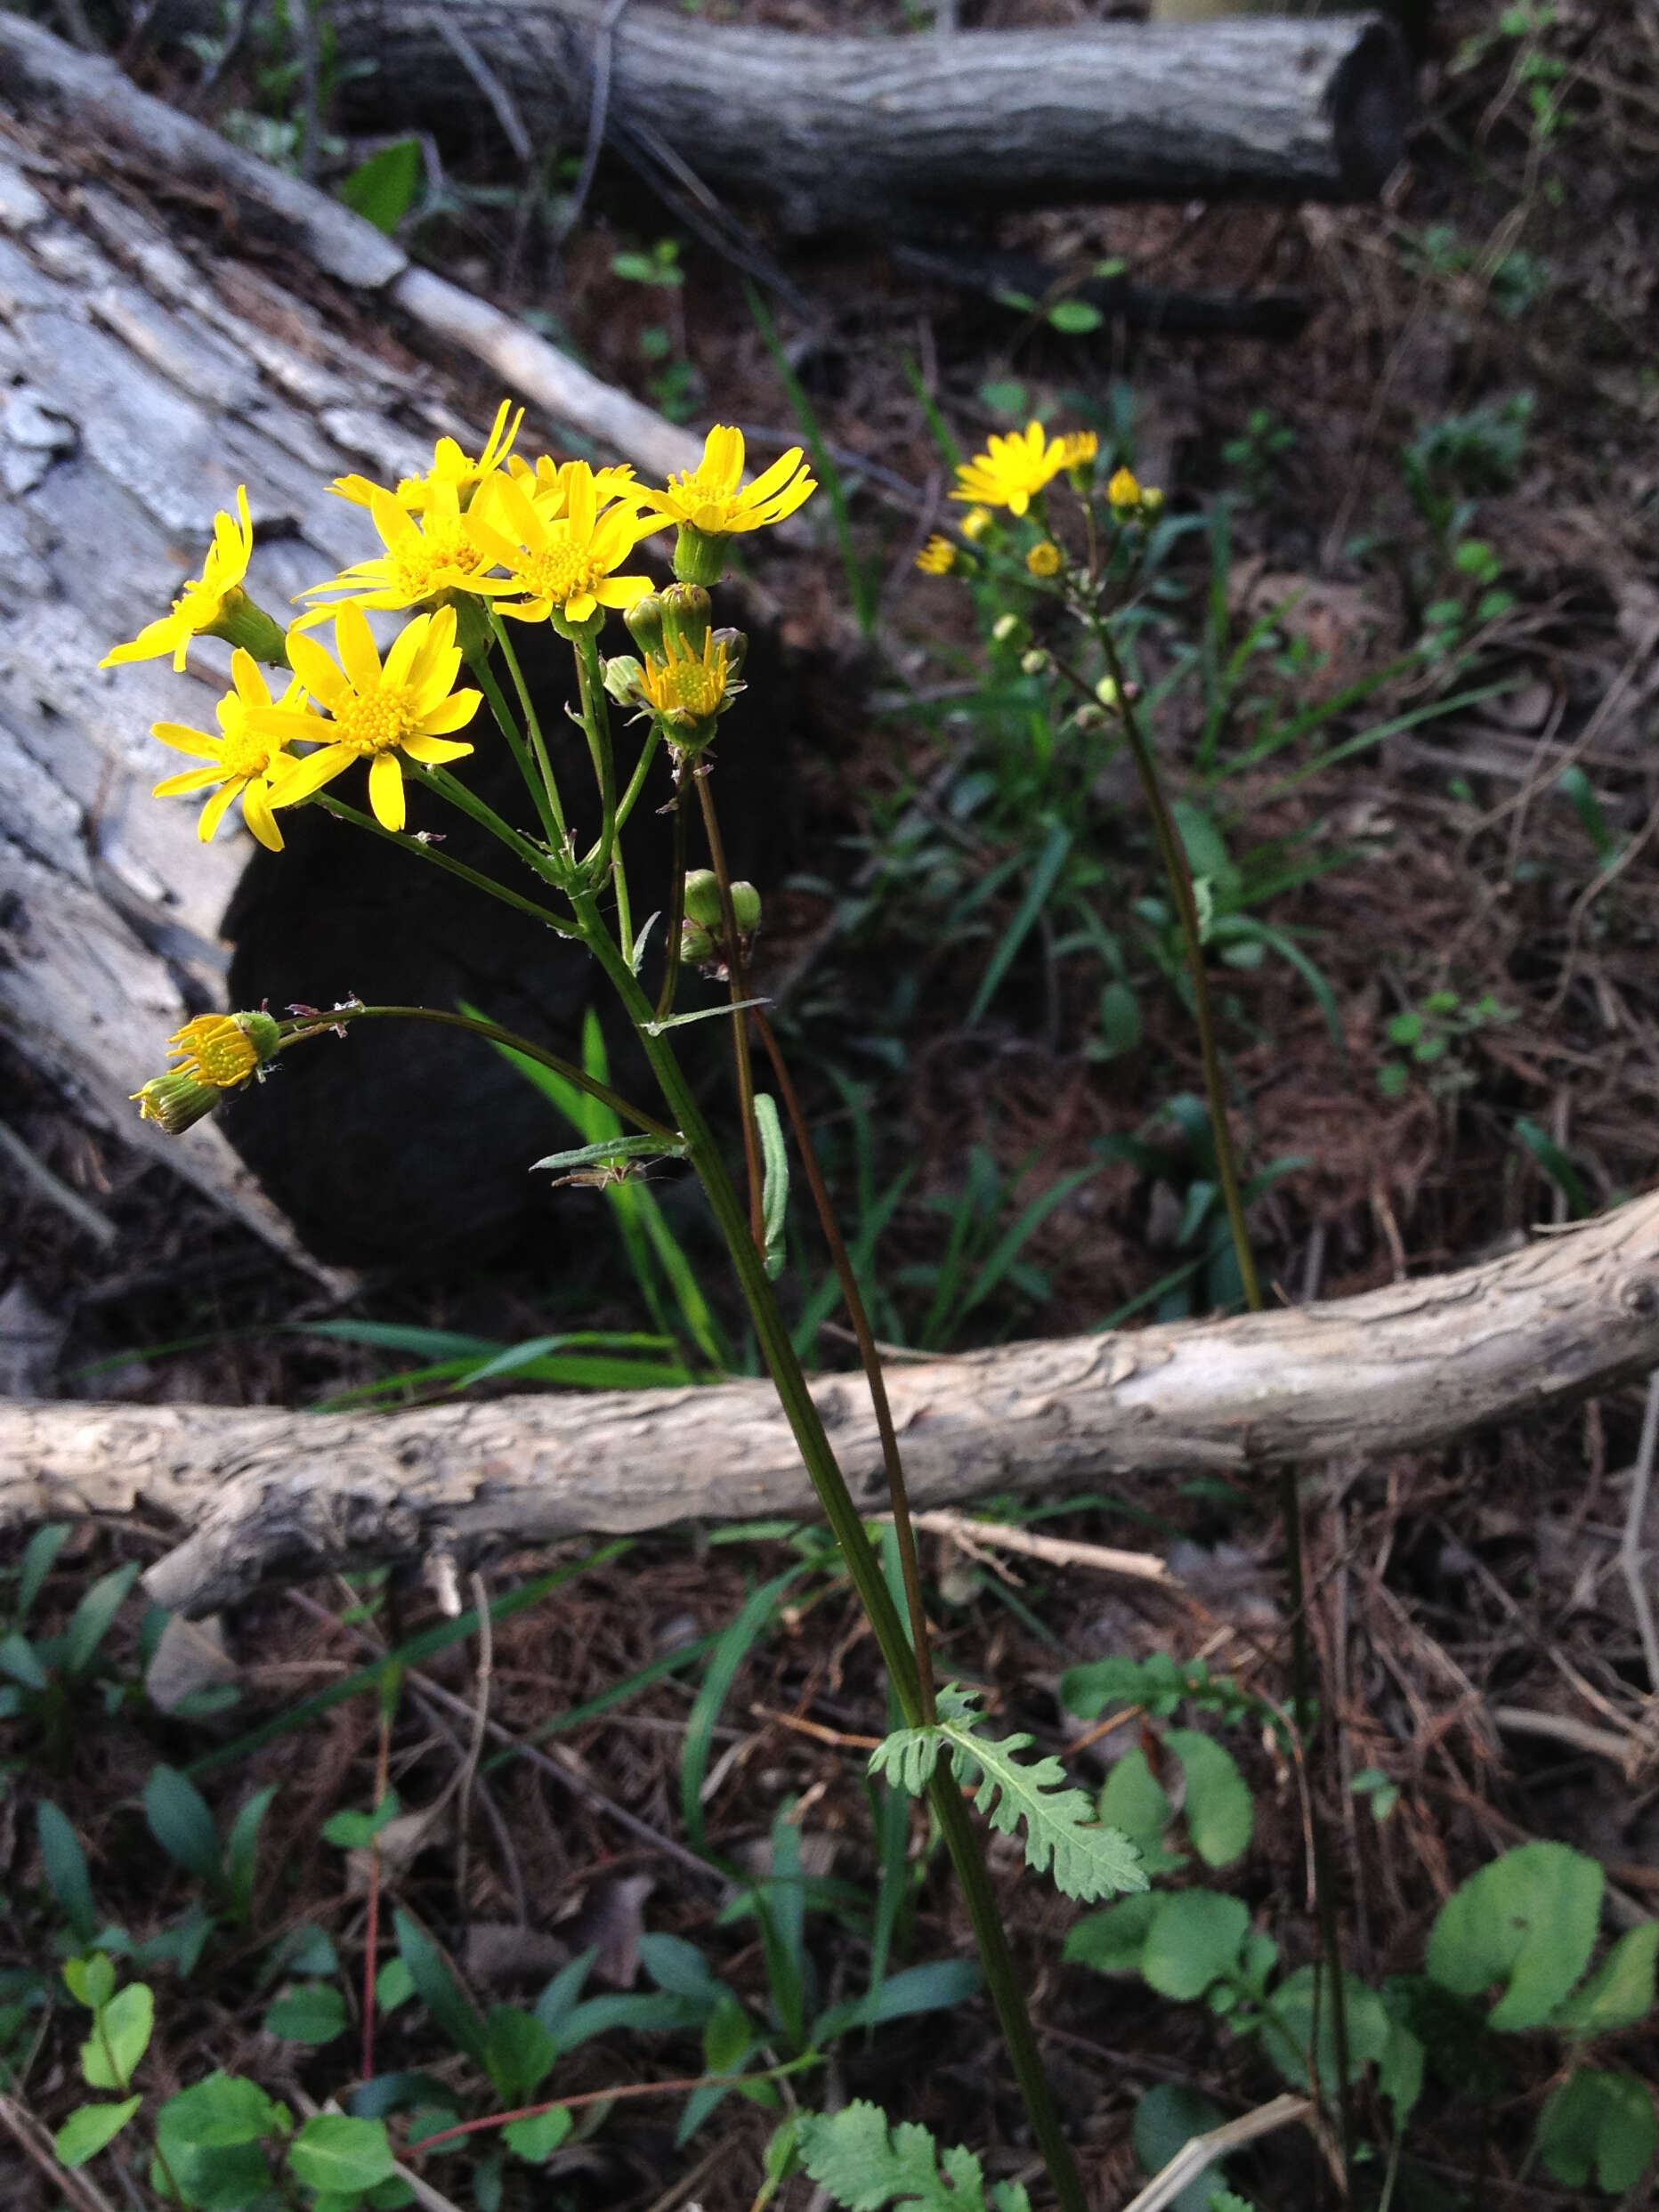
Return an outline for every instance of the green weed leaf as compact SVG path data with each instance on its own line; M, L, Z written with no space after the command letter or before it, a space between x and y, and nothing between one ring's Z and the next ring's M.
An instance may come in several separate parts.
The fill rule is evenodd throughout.
M1174 1815L1170 1798L1153 1772L1145 1751L1137 1746L1113 1764L1098 1800L1098 1816L1103 1822L1124 1831L1141 1853L1144 1869L1149 1874L1165 1872L1184 1864L1183 1855L1165 1851L1162 1838Z
M338 196L344 204L388 235L392 234L413 204L419 186L422 164L420 141L410 137L383 148L359 165L338 186Z
M263 2024L269 2033L287 2040L314 2046L327 2044L344 2032L349 2022L342 1992L330 1982L307 1982L279 1996L267 2010Z
M114 1994L116 1986L115 1967L106 1953L95 1952L84 1958L77 1957L66 1960L62 1972L65 1985L77 2002L93 2011L107 2004Z
M391 2176L396 2163L384 2122L335 2113L319 2113L305 2121L290 2145L288 2161L293 2176L303 2185L321 2191L356 2192L370 2189Z
M1559 1843L1542 1841L1518 1846L1478 1871L1458 1887L1438 1914L1428 1943L1425 1969L1433 1982L1458 1996L1474 1997L1498 1981L1507 1985L1488 2017L1494 2029L1517 2031L1546 2022L1582 1974L1594 1944L1605 1877L1599 1862Z
M500 2098L509 2106L529 2102L552 2069L558 2052L553 2037L531 2012L498 2005L491 2008L486 2022L486 2070Z
M1163 1896L1141 1892L1077 1921L1067 1932L1062 1953L1064 1962L1082 1965L1102 1973L1139 1973L1146 1939L1153 1923L1166 1900Z
M1182 1814L1194 1849L1209 1867L1220 1868L1234 1864L1249 1848L1253 1832L1253 1803L1249 1787L1231 1754L1218 1742L1197 1730L1177 1729L1166 1732L1164 1745L1180 1759L1186 1784Z
M1610 2194L1632 2189L1647 2167L1655 2148L1655 2121L1652 2091L1647 2084L1627 2071L1582 2070L1550 2095L1539 2119L1538 2145L1542 2162L1555 2179L1574 2189L1586 2186L1593 2173L1597 2185Z
M143 1982L133 1982L99 2008L94 2035L81 2046L80 2062L83 2077L90 2087L126 2090L149 2044L153 2027L154 2009L152 1992Z
M287 2108L268 2096L250 2079L217 2071L166 2101L158 2116L158 2135L166 2138L163 2148L215 2150L241 2146L286 2133L291 2119Z
M278 1786L273 1784L255 1793L239 1811L231 1830L224 1851L224 1887L227 1903L238 1919L245 1918L251 1906L255 1873L259 1835L263 1818L276 1795Z
M1142 2095L1136 2109L1131 2136L1140 2166L1150 2175L1159 2175L1192 2139L1225 2125L1227 2115L1213 2101L1184 2083L1160 2083ZM1213 2166L1200 2172L1170 2200L1174 2212L1209 2212L1213 2196L1218 2192L1218 2177Z
M801 2115L798 2124L798 2151L805 2171L848 2212L878 2212L891 2202L919 2203L932 2212L986 2212L987 2199L980 2159L960 2145L940 2151L927 2128L910 2122L889 2127L886 2116L876 2105L858 2100L834 2115ZM990 2202L1002 2212L1029 2212L1026 2192L1017 2185L1001 2184L991 2192Z
M564 2107L556 2107L543 2113L508 2124L502 2131L502 2140L515 2155L531 2163L541 2163L569 2136L574 2123L571 2112Z
M763 1204L764 1260L768 1278L776 1280L785 1263L785 1236L789 1185L789 1158L776 1102L770 1094L763 1092L755 1094L754 1109L764 1163Z
M85 2105L72 2112L53 2140L57 2157L63 2165L71 2168L80 2167L107 2145L132 2119L142 2100L135 2095L119 2103Z
M1659 1921L1647 1921L1628 1931L1614 1944L1598 1970L1552 2013L1550 2024L1573 2035L1585 2037L1611 2032L1636 2024L1654 2007L1655 1990L1655 1957L1659 1950Z
M1242 1900L1230 1894L1193 1888L1163 1896L1148 1928L1139 1962L1141 1973L1150 1986L1167 1997L1190 2000L1201 1997L1214 1982L1236 1973L1241 1946L1250 1926L1250 1911Z
M996 1832L1011 1833L1024 1823L1026 1862L1039 1874L1050 1870L1063 1893L1086 1900L1147 1887L1140 1853L1128 1835L1095 1822L1094 1808L1083 1793L1069 1787L1060 1760L1051 1755L1024 1766L1016 1756L1034 1741L1027 1733L992 1742L972 1732L977 1716L971 1696L948 1685L939 1695L940 1720L931 1728L895 1730L870 1755L870 1768L912 1794L930 1778L941 1749L949 1745L960 1779L981 1779L975 1803Z
M20 1562L16 1603L16 1619L20 1628L26 1624L45 1579L71 1529L70 1523L53 1523L37 1529L28 1542Z

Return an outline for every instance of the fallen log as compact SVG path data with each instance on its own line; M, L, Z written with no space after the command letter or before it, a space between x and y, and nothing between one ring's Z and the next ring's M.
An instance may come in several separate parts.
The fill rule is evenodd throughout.
M441 12L419 0L336 0L329 13L341 62L372 61L372 75L342 77L342 103L376 130L414 124L452 131L458 111L474 110L481 128L500 136L503 96L533 136L580 142L598 101L606 134L651 164L664 148L703 179L775 202L787 228L802 233L849 225L878 231L965 209L1151 199L1354 199L1372 197L1401 158L1413 109L1410 74L1394 28L1375 15L1151 25L1114 21L1056 30L872 36L821 36L706 23L666 8L597 0L446 0ZM203 14L193 0L165 11L174 26Z
M1374 1454L1432 1445L1608 1385L1659 1364L1659 1192L1582 1228L1546 1236L1502 1259L1356 1297L1245 1318L1019 1344L952 1358L889 1365L888 1387L916 1504L955 1503L991 1491L1035 1491L1135 1471L1247 1471L1273 1462ZM490 1549L595 1531L628 1533L693 1519L814 1513L814 1500L769 1384L744 1381L698 1389L453 1403L392 1414L309 1414L271 1409L26 1403L0 1405L0 1525L17 1527L64 1514L150 1512L191 1531L146 1577L157 1602L194 1615L216 1609L271 1577L288 1581L362 1560L469 1560ZM855 1498L877 1511L886 1499L880 1450L861 1381L838 1374L818 1379L813 1391Z
M140 1120L127 1096L164 1062L164 1041L190 1014L226 1001L225 914L255 847L239 826L201 846L191 806L153 802L150 787L177 764L148 733L159 717L210 728L226 653L200 644L181 676L162 661L101 671L100 656L167 605L210 538L214 515L246 483L257 529L253 587L271 605L365 550L360 517L324 489L330 476L360 469L387 479L425 467L436 434L455 433L475 450L484 433L443 376L409 352L383 359L363 338L362 304L384 328L488 365L484 393L517 392L553 422L603 442L653 472L694 465L701 442L587 372L514 320L420 268L364 220L141 92L104 58L78 53L29 21L0 12L0 89L18 112L0 118L0 1029L93 1120L160 1159L290 1258L314 1266L301 1237L228 1142L223 1117L174 1140ZM193 199L214 218L194 231L177 205ZM522 1086L510 1074L500 1105L510 1116ZM424 901L429 935L454 929ZM308 270L333 279L306 297ZM538 1114L519 1156L545 1131ZM344 988L337 966L318 990ZM278 1001L305 993L296 975ZM166 224L145 203L169 202Z

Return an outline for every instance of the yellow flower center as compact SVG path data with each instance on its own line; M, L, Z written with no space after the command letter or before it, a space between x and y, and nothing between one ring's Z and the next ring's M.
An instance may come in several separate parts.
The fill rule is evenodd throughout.
M676 652L671 641L667 658L651 657L642 681L642 687L659 713L683 715L694 720L704 720L717 714L726 697L727 659L725 644L707 642L703 655L695 655L684 647Z
M357 693L336 710L334 724L326 733L331 740L368 756L392 750L417 732L417 719L403 686L383 686L368 693ZM323 725L319 725L319 735L324 734Z
M527 551L514 561L514 571L531 596L546 598L560 606L583 594L595 591L608 573L604 562L587 549L565 543L555 543L546 547Z
M173 1073L186 1075L218 1088L230 1088L246 1080L261 1065L258 1049L244 1029L230 1015L209 1015L195 1017L169 1040L169 1049L182 1056L182 1065Z
M227 780L255 776L263 774L280 748L276 741L251 734L247 727L241 701L233 695L222 710L223 736L218 749L218 764Z
M458 517L429 525L418 544L411 541L389 556L396 590L411 604L431 597L448 587L449 576L457 571L468 575L489 564L476 546L470 541Z

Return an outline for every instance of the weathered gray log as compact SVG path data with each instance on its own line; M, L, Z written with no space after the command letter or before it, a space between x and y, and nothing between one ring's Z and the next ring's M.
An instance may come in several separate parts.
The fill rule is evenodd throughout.
M1489 1263L1334 1302L1234 1320L1015 1345L952 1359L890 1366L887 1383L916 1503L955 1503L991 1490L1033 1491L1135 1471L1220 1470L1417 1448L1529 1413L1659 1365L1659 1193ZM150 1594L173 1609L206 1613L273 1576L290 1580L358 1560L475 1556L481 1550L594 1531L634 1532L684 1519L815 1513L797 1452L767 1383L737 1382L712 1388L463 1402L388 1415L30 1403L0 1406L0 1525L19 1526L62 1514L146 1510L180 1521L194 1532L149 1573ZM878 1511L885 1496L880 1450L861 1381L840 1375L818 1381L813 1393L855 1497Z
M1393 28L1374 15L1159 25L1113 22L1049 31L825 37L705 23L666 8L635 4L619 13L606 0L444 0L441 15L424 0L336 0L330 12L342 59L373 61L376 70L342 95L378 129L477 109L482 127L500 135L489 87L505 88L533 134L579 142L587 128L597 55L608 86L605 127L624 144L665 145L708 181L773 199L790 229L805 231L849 223L885 231L910 211L1148 199L1348 199L1373 196L1401 158L1413 106L1410 77ZM485 67L472 74L457 63L457 33Z
M317 308L273 283L260 263L166 230L115 184L123 161L140 161L143 181L210 190L216 205L267 245L274 239L384 307L391 320L473 353L546 415L660 470L691 465L699 442L583 370L510 318L418 268L368 223L140 92L106 60L79 53L23 19L0 12L0 86L21 112L0 122L0 1027L92 1116L157 1155L289 1255L304 1260L293 1232L212 1122L173 1140L140 1121L126 1095L163 1064L165 1037L193 1011L223 1002L227 957L221 920L253 847L239 826L203 847L189 802L152 802L150 786L181 764L148 734L158 717L211 727L227 655L204 640L180 677L164 660L101 672L101 654L166 608L208 541L214 514L246 482L258 531L252 587L270 605L367 550L360 515L326 490L335 474L418 472L443 431L478 445L434 371L383 366Z

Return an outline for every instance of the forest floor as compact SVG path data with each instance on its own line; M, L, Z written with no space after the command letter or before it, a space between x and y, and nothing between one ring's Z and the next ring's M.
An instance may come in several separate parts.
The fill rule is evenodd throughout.
M422 233L433 263L567 337L597 372L700 425L740 423L758 459L800 435L801 405L839 472L852 519L754 564L805 705L789 866L768 888L767 984L808 1074L838 1188L856 1217L906 1169L879 1250L882 1334L941 1349L1205 1309L1214 1229L1180 1101L1202 1089L1195 1038L1161 962L1154 861L1119 763L1036 775L1028 758L1035 694L978 632L956 579L916 573L927 533L950 519L935 407L967 451L1038 413L1098 430L1182 517L1147 674L1169 679L1157 735L1194 815L1219 839L1230 911L1258 925L1220 984L1238 1130L1262 1187L1250 1211L1265 1276L1291 1301L1438 1272L1650 1187L1659 1169L1659 14L1589 1L1445 7L1424 68L1425 118L1381 207L1125 208L1020 216L989 242L1040 261L1053 279L1037 306L918 275L871 240L765 241L811 310L774 305L778 353L740 275L603 167L560 248L498 206L486 149L448 149L452 211ZM69 1814L90 1863L100 1919L157 1933L199 1892L154 1845L142 1810L160 1760L200 1773L223 1825L251 1790L274 1784L251 1912L192 1979L157 1975L165 2023L151 2060L159 2089L204 2057L280 2094L344 2095L357 2069L352 2031L314 2049L262 2024L296 1968L271 1948L296 1928L326 1933L349 1989L361 1975L362 1867L318 1840L388 1773L405 1808L439 1807L383 1854L390 1902L419 1916L483 2003L523 2003L571 1956L596 1945L595 1986L634 1989L643 1933L692 1943L759 2019L775 1998L744 1877L774 1867L781 1808L798 1834L810 1892L804 1949L826 2003L868 1975L885 1860L863 1775L886 1694L851 1594L809 1541L781 1530L670 1532L616 1548L479 1640L430 1658L384 1731L372 1687L307 1720L295 1708L441 1618L421 1585L271 1592L225 1624L227 1692L165 1714L144 1691L158 1625L135 1598L102 1647L105 1679L42 1732L7 1722L0 1944L21 2006L6 2062L32 2108L54 2126L74 2101L72 2014L47 2019L26 1993L46 1949L33 1803ZM1371 1981L1420 1968L1428 1927L1461 1881L1534 1838L1572 1844L1604 1868L1617 1925L1659 1911L1659 1712L1619 1558L1646 1390L1636 1385L1443 1452L1306 1471L1303 1528L1320 1685L1320 1815L1336 1839L1346 1956ZM532 1229L482 1266L378 1277L345 1317L377 1325L380 1341L297 1333L316 1288L108 1132L84 1126L6 1052L7 1120L59 1176L116 1225L105 1256L0 1152L0 1386L23 1394L312 1405L391 1374L384 1329L465 1331L510 1343L585 1314L590 1325L640 1325L598 1201L590 1257L552 1284ZM1042 1510L1044 1534L1075 1540L1074 1564L930 1539L926 1564L942 1671L1092 1786L1156 1731L1137 1709L1104 1733L1065 1709L1060 1677L1095 1659L1160 1653L1234 1677L1255 1718L1226 1734L1255 1805L1249 1854L1225 1878L1289 1965L1315 1955L1306 1817L1295 1766L1265 1718L1290 1697L1283 1546L1270 1499L1207 1477L1119 1485ZM1189 2085L1228 2114L1278 2086L1255 2045L1137 1981L1056 1962L1074 1911L1008 1858L994 1865L1064 2114L1093 2203L1117 2207L1144 2179L1130 2135L1137 2101L1160 2082ZM557 2187L434 2162L422 2170L463 2202L742 2212L775 2115L730 2096L683 2149L674 2096L599 2105L554 2159ZM867 2095L1023 2176L1035 2170L988 2007L970 2003L846 2035L802 2103ZM1480 2105L1439 2081L1419 2108L1396 2202L1487 2207L1584 2201L1527 2163L1559 2051L1535 2037ZM1282 292L1307 307L1290 342L1056 325L1052 306L1105 263L1170 294ZM561 2062L558 2095L697 2073L697 2036L623 2028ZM913 1837L895 1962L965 1958L972 1943L943 1868ZM90 1578L166 1549L166 1532L76 1528L46 1578L37 1630L63 1625ZM1262 2204L1307 2203L1333 2186L1313 2136L1271 2137L1231 2170ZM458 2080L417 2005L383 2025L377 2064ZM1070 832L1047 913L981 989L1056 825ZM1099 1576L1089 1544L1154 1548L1179 1564L1183 1594ZM981 1267L1032 1200L1077 1171L975 1300L961 1252ZM757 1592L724 1697L697 1695L708 1643ZM481 1756L470 1715L488 1711L539 1762ZM805 4L708 10L820 28L846 13ZM0 2144L0 2187L19 2206L58 2200ZM546 1554L492 1562L482 1594L498 1600L548 1567ZM1654 2018L1618 2041L1617 2062L1659 2078ZM1073 20L1087 10L1003 4L965 19ZM1072 944L1079 907L1100 917L1092 948ZM1364 2104L1370 2139L1387 2140L1379 2099Z

